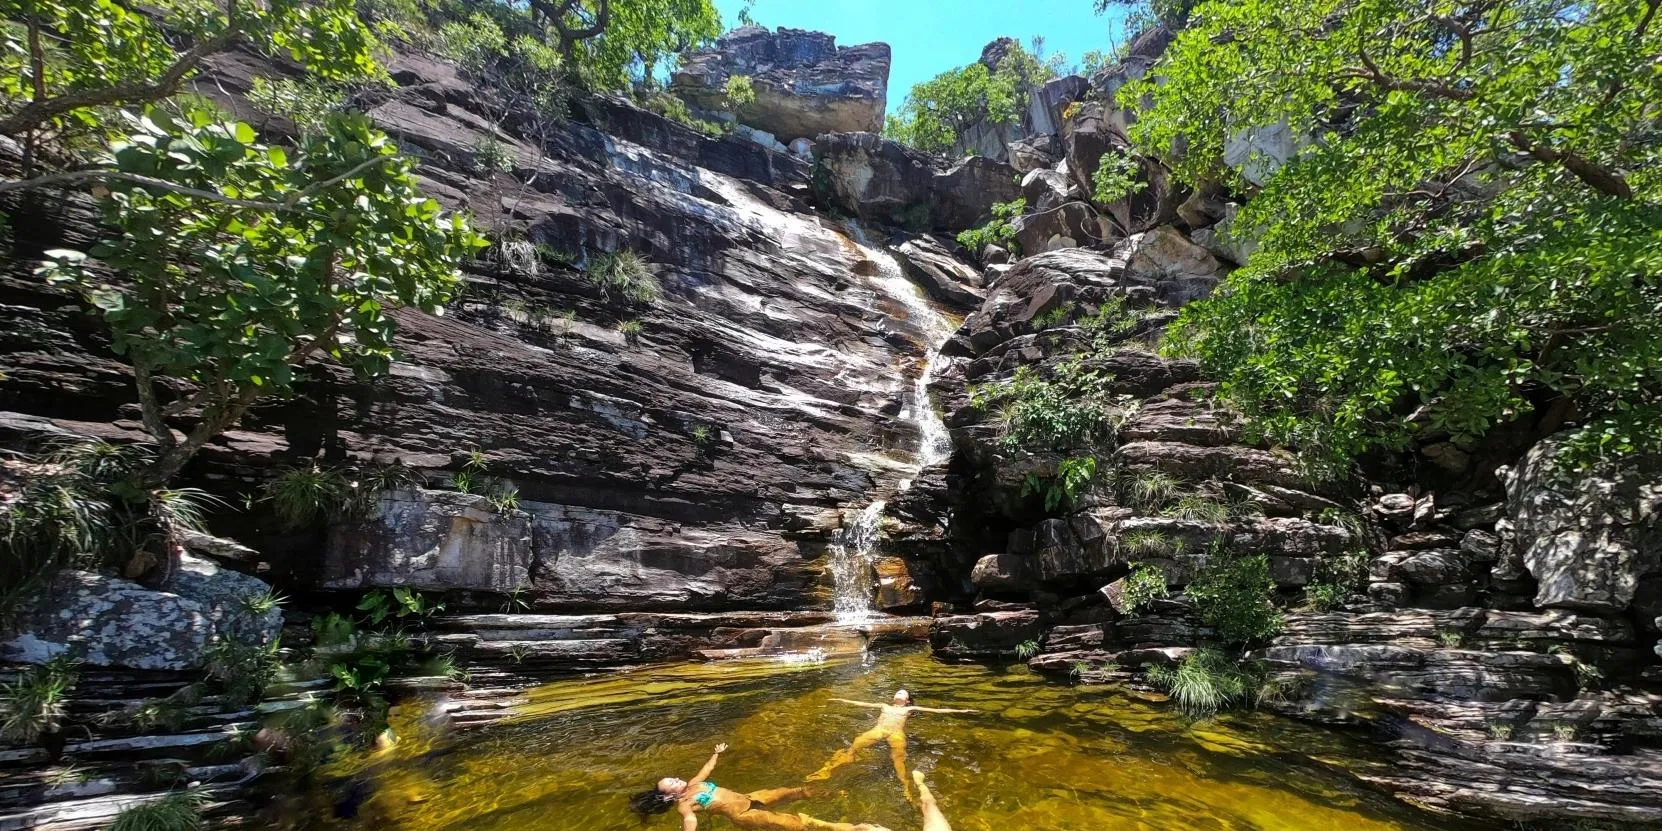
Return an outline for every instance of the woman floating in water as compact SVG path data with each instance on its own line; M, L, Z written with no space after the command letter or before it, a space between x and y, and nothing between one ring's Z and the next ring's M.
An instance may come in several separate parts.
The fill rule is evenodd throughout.
M913 800L906 768L906 736L904 730L908 716L913 712L923 712L947 714L972 713L974 710L930 708L915 706L911 696L905 689L896 691L891 704L869 703L836 698L831 701L882 710L874 727L855 738L850 747L837 752L819 771L806 777L806 781L821 781L829 779L835 770L852 762L860 752L882 741L888 741L893 765L908 801Z
M800 813L790 814L761 810L757 806L771 807L787 801L810 796L812 791L807 787L769 789L747 793L740 793L720 787L708 780L727 744L718 744L713 755L691 781L670 777L661 778L653 790L639 794L631 800L634 808L644 818L676 808L682 816L682 831L696 831L698 824L696 812L704 811L725 817L741 828L775 831L888 831L879 826L826 822Z

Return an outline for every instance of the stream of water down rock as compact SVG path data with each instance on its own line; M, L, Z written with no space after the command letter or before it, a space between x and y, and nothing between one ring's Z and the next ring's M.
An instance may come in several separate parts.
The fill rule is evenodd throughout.
M919 287L905 276L904 271L891 252L872 244L859 224L851 220L843 225L850 238L876 267L876 273L868 279L882 297L897 305L904 317L899 322L922 340L928 351L905 396L901 417L917 431L917 444L907 468L911 471L893 485L895 491L905 491L917 473L948 458L951 452L950 435L927 390L941 347L954 333L954 325L924 295ZM834 608L840 623L861 623L877 614L872 604L874 559L881 536L880 524L887 501L879 496L850 519L846 519L832 546L830 570L833 578Z

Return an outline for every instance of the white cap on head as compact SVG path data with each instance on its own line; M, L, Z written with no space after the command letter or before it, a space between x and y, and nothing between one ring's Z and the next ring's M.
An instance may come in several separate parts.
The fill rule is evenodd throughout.
M897 699L904 698L910 701L911 697L909 692L903 688L896 691L893 698Z

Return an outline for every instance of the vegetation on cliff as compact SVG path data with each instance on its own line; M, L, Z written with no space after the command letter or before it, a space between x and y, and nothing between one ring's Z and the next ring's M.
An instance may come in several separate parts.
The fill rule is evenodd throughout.
M440 313L459 283L459 266L486 243L462 216L448 213L419 190L412 159L346 103L349 92L387 82L378 61L386 38L424 45L451 57L501 96L503 112L558 117L570 87L618 89L652 75L654 65L720 31L710 0L565 0L521 6L507 3L196 0L169 0L151 13L108 1L17 0L0 4L8 36L0 41L0 134L16 141L16 176L0 184L11 211L51 190L90 192L104 226L85 250L48 250L40 269L46 280L76 291L110 327L114 350L132 363L142 423L155 449L129 458L118 476L87 477L45 458L50 473L6 505L0 528L15 566L4 573L7 595L63 564L122 564L130 577L176 560L189 495L166 485L201 448L265 398L290 394L298 365L324 358L369 377L390 366L396 309ZM250 102L292 124L294 135L262 133L183 90L215 55L236 48L290 59L304 71L297 79L256 79ZM494 170L511 169L513 160L500 145L475 147L475 164ZM648 303L658 285L646 273L621 285L630 298Z
M1063 72L1066 57L1060 54L1044 56L1041 39L1037 39L1031 51L1016 40L1003 41L1006 48L994 65L979 61L942 73L927 81L914 85L901 106L887 117L884 132L887 137L926 151L941 153L949 152L968 137L969 132L976 124L1020 124L1026 115L1032 91Z
M1266 436L1333 463L1433 435L1471 441L1502 424L1522 421L1541 435L1575 423L1572 453L1581 460L1662 447L1662 146L1659 140L1658 3L1526 0L1473 4L1352 0L1294 3L1248 0L1199 4L1154 73L1120 91L1121 105L1141 108L1131 136L1189 184L1224 186L1250 196L1235 223L1234 235L1258 241L1258 250L1212 299L1186 308L1168 344L1171 351L1196 356ZM1277 169L1263 153L1231 167L1224 157L1267 145L1283 127L1294 137L1293 156Z

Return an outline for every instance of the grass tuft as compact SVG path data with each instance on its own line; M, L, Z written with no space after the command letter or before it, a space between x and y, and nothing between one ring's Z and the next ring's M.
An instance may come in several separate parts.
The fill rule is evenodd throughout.
M196 831L202 827L201 808L203 801L201 795L191 792L176 792L156 801L133 806L122 810L110 827L110 831Z

